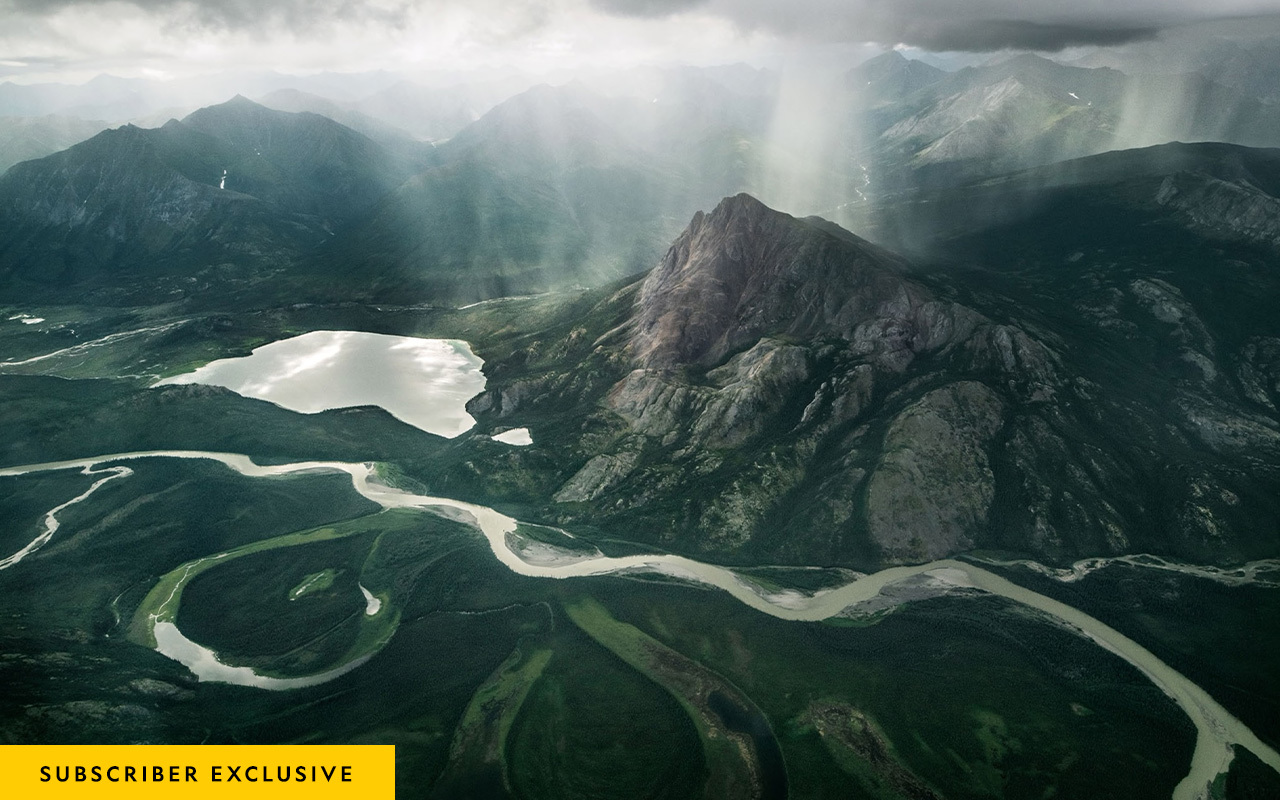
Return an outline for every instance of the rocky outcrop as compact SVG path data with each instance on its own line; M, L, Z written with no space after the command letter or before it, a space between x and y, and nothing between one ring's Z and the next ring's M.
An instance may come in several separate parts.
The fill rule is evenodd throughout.
M636 464L638 457L636 453L625 452L618 454L599 455L592 458L567 482L557 492L553 498L556 503L564 503L586 501L595 499L628 475Z
M1245 393L1250 400L1273 412L1280 406L1280 339L1272 337L1257 337L1246 344L1239 360L1238 375Z
M739 446L759 433L766 422L786 405L799 385L810 377L808 349L763 338L752 348L731 358L726 364L706 374L711 385L690 386L668 371L636 369L617 384L607 397L608 404L640 432L673 442L672 434L687 428L690 439L695 446L723 448Z
M888 563L911 563L939 558L973 547L975 533L986 523L996 484L986 449L1002 424L1004 404L992 390L976 382L960 382L930 392L899 414L885 436L882 461L871 477L867 497L867 523L870 534Z
M880 363L901 370L919 351L946 343L934 326L955 325L946 307L937 305L928 290L903 276L906 266L902 260L850 234L776 212L746 194L725 199L710 215L699 212L644 283L638 300L632 345L638 365L651 370L687 365L712 366L768 335L804 339L831 334L857 343L861 350Z
M1262 243L1273 247L1280 246L1280 200L1259 188L1246 178L1231 180L1195 173L1180 173L1165 177L1153 198L1157 204L1176 210L1190 226L1216 237L1235 238Z
M708 377L718 386L693 425L691 438L701 446L724 448L739 446L761 433L765 423L781 410L797 387L810 377L810 368L807 350L802 347L782 344L766 338L747 351L732 358L727 364L708 373Z

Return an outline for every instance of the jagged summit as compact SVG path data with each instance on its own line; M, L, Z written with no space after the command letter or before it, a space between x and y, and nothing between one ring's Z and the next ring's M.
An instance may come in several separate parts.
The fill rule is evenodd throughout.
M798 219L770 208L746 193L724 199L709 215L699 211L643 285L639 296L633 345L638 360L645 367L658 368L689 364L711 365L765 335L810 337L823 334L853 337L862 323L878 318L892 318L902 323L897 329L900 346L924 334L915 312L931 298L923 289L902 277L902 260L830 224Z

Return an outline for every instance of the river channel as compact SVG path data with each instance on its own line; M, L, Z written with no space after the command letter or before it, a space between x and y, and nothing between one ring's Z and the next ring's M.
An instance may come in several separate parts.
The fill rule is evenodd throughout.
M205 459L217 461L245 477L262 478L320 471L347 473L356 492L385 509L412 509L445 514L474 526L484 535L494 556L513 572L529 577L554 579L650 572L722 590L749 607L779 619L810 622L828 619L877 598L883 589L908 580L926 581L945 590L976 590L1004 597L1044 613L1133 665L1183 709L1198 730L1190 772L1176 787L1174 800L1202 798L1215 778L1229 768L1235 745L1244 746L1280 773L1280 755L1200 688L1132 639L1081 611L1013 583L970 562L947 559L919 565L889 568L813 594L789 590L768 592L727 568L673 555L606 556L594 550L569 550L525 539L517 533L517 521L490 508L441 497L414 494L377 483L373 464L317 461L261 466L242 454L158 449L0 469L0 477L73 469L98 478L87 491L47 512L41 534L19 552L0 560L0 569L12 568L51 539L58 529L58 512L89 499L102 485L134 474L122 463L144 459ZM302 412L358 405L379 405L409 424L445 436L456 436L475 424L464 404L485 386L480 361L463 341L396 337L349 331L318 331L259 347L248 357L215 361L191 373L160 382L216 384ZM187 577L230 554L222 552L188 564L171 591L158 589L166 598L144 623L158 651L188 667L200 679L273 690L285 690L321 684L360 667L372 653L314 675L286 678L264 676L247 667L222 663L213 651L187 638L176 626L176 612ZM529 445L528 431L520 428L494 437L511 445ZM363 589L370 619L379 614L381 601ZM1071 575L1086 574L1091 565L1082 563ZM1253 571L1275 570L1270 561Z
M919 575L959 588L975 589L1004 597L1046 613L1134 666L1183 709L1198 729L1190 773L1177 785L1173 800L1190 800L1204 796L1215 777L1228 769L1235 745L1244 746L1280 773L1280 755L1200 688L1135 641L1081 611L1017 585L971 563L948 559L919 565L890 568L811 595L798 592L765 593L727 568L673 555L594 556L566 550L562 559L548 558L545 551L535 564L524 561L508 542L516 533L517 520L490 508L446 498L414 494L376 483L373 464L315 461L261 467L245 455L197 451L144 451L0 469L0 477L70 469L92 472L124 462L150 458L212 459L247 477L266 477L320 471L348 473L356 492L386 509L401 508L443 511L475 526L485 537L494 556L514 572L525 576L553 579L645 572L656 573L721 589L756 610L784 620L821 621L876 597L884 588ZM273 689L289 689L319 684L359 667L364 658L325 673L297 678L275 678L258 675L248 668L222 664L211 651L188 639L171 622L157 622L152 618L157 650L187 666L201 679Z

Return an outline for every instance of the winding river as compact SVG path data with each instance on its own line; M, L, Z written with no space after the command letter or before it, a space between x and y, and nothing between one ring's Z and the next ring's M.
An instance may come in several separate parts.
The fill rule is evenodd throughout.
M1173 800L1190 800L1206 796L1212 780L1228 769L1236 745L1245 747L1280 773L1280 753L1262 742L1251 730L1195 684L1124 634L1076 609L1015 584L973 564L947 559L919 565L886 569L811 595L790 591L766 594L728 569L673 555L640 555L613 557L543 546L534 562L523 560L512 543L518 521L492 509L447 498L418 495L376 483L373 465L323 461L261 466L245 455L198 451L144 451L0 469L0 477L78 468L87 474L107 474L85 493L49 512L45 534L22 551L27 555L54 534L57 512L88 497L106 481L127 476L132 471L117 463L153 457L216 460L242 475L257 478L321 471L348 473L356 492L386 509L400 508L442 511L473 525L485 536L495 557L519 575L554 579L644 572L656 573L721 589L749 607L783 620L820 621L875 598L884 588L918 576L950 587L975 589L1022 603L1059 621L1136 667L1187 714L1197 729L1197 739L1189 773L1176 787ZM172 622L159 621L153 613L150 623L158 651L186 665L201 679L272 689L291 689L325 682L360 666L368 657L352 661L326 673L296 678L275 678L258 675L248 668L222 664L211 651L186 638Z

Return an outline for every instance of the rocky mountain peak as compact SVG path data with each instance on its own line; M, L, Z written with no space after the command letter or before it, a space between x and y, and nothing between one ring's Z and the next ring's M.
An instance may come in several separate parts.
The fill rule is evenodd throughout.
M699 212L646 280L639 295L631 346L642 368L666 368L684 365L711 366L765 336L811 337L829 334L853 340L863 325L876 321L885 322L903 347L922 334L916 312L931 299L925 290L902 276L904 264L898 258L845 231L820 220L802 220L769 208L749 195L741 194L723 200L709 215Z
M760 232L762 228L770 222L781 218L794 219L784 213L775 211L746 192L724 198L710 214L702 211L696 212L690 223L688 231L696 236L706 230L710 230L726 236L753 236Z

